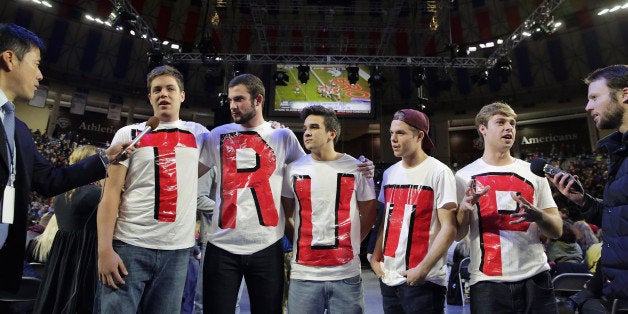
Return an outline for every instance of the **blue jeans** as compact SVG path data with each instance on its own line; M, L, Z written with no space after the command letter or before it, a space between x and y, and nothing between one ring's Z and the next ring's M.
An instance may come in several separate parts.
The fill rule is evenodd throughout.
M201 257L199 270L197 280L196 292L194 301L195 313L198 314L204 313L203 312L203 267L206 250L207 242L200 244L201 252Z
M470 287L470 292L471 302L470 307L472 313L542 313L553 314L557 313L557 306L550 275L548 271L545 271L525 280L514 282L492 282L486 281L478 282Z
M208 243L203 268L203 307L204 313L233 313L236 306L238 291L241 285L243 275L248 289L252 314L263 313L278 314L282 313L283 272L284 270L281 240L266 248L250 255L240 255L234 254Z
M100 299L96 309L98 313L179 313L181 309L181 302L187 274L188 263L191 249L167 250L160 250L143 248L127 244L120 241L114 241L113 247L124 263L129 274L123 277L125 284L119 285L117 290L107 287L100 283L99 287Z
M359 275L347 279L332 281L315 281L292 279L290 280L288 296L288 313L300 313L309 314L324 313L326 308L328 313L352 313L359 314L364 313L364 300L361 277Z
M383 307L384 313L388 314L405 313L444 313L444 305L446 293L446 287L431 282L427 282L418 286L409 286L406 282L397 286L388 286L380 281L380 286L383 299L382 303Z

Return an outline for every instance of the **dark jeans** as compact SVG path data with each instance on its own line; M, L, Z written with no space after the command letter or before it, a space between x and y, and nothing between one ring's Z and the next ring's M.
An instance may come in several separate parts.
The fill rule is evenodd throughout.
M204 313L233 313L236 306L237 297L242 278L244 276L249 294L251 309L251 313L282 313L283 275L284 270L282 245L280 240L267 248L250 255L239 255L231 253L208 243L203 268L203 307Z
M471 286L470 294L471 298L471 313L542 313L553 314L557 313L557 306L549 272L546 271L525 280L514 282L493 282L485 281L479 282Z
M388 286L380 281L380 286L383 299L382 303L383 307L384 313L388 314L405 313L423 313L427 314L434 313L444 313L444 304L446 292L446 287L435 284L431 282L427 282L422 285L416 286L408 286L406 282L397 286Z

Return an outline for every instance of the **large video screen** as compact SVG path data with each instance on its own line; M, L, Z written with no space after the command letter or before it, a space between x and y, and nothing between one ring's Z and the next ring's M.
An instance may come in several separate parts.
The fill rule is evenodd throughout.
M289 64L278 64L275 75L286 75L288 79L283 81L277 80L279 83L275 85L274 103L270 110L269 114L279 116L298 116L303 108L312 105L320 105L334 109L339 117L373 118L373 109L371 103L371 92L368 81L370 77L369 68L364 66L359 66L355 76L357 80L353 85L349 82L347 66L343 65L310 65L308 73L309 78L306 84L299 81L299 65Z

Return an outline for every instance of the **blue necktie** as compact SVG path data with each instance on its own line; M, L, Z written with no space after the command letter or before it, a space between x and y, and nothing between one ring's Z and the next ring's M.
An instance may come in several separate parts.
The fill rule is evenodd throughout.
M14 113L15 107L12 102L8 101L2 108L4 112L4 116L3 123L7 137L11 152L10 156L12 159L12 155L15 150L14 136L15 128L15 120ZM8 161L12 163L12 160Z
M8 101L2 107L4 114L3 124L7 138L7 144L8 148L7 155L9 164L12 164L11 168L14 167L13 162L13 155L15 151L14 133L15 131L15 120L14 113L15 107L12 102ZM4 244L8 235L8 231L9 225L7 224L0 223L0 249ZM0 218L2 213L2 204L0 201ZM11 177L11 174L8 175Z

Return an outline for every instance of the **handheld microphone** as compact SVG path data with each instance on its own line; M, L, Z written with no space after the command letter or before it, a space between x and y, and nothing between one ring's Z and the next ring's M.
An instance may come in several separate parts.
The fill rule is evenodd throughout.
M553 177L558 173L562 173L568 176L569 180L573 180L575 183L571 186L570 192L578 192L584 194L584 189L581 183L577 180L570 174L563 171L559 168L553 166L547 163L543 158L537 158L531 161L530 170L538 176L543 177L547 174Z
M147 122L146 123L146 127L125 149L118 154L114 160L114 162L118 162L122 161L126 159L126 154L130 148L131 147L135 146L143 136L152 130L156 129L158 126L160 121L157 117L153 116L154 117L149 118Z

